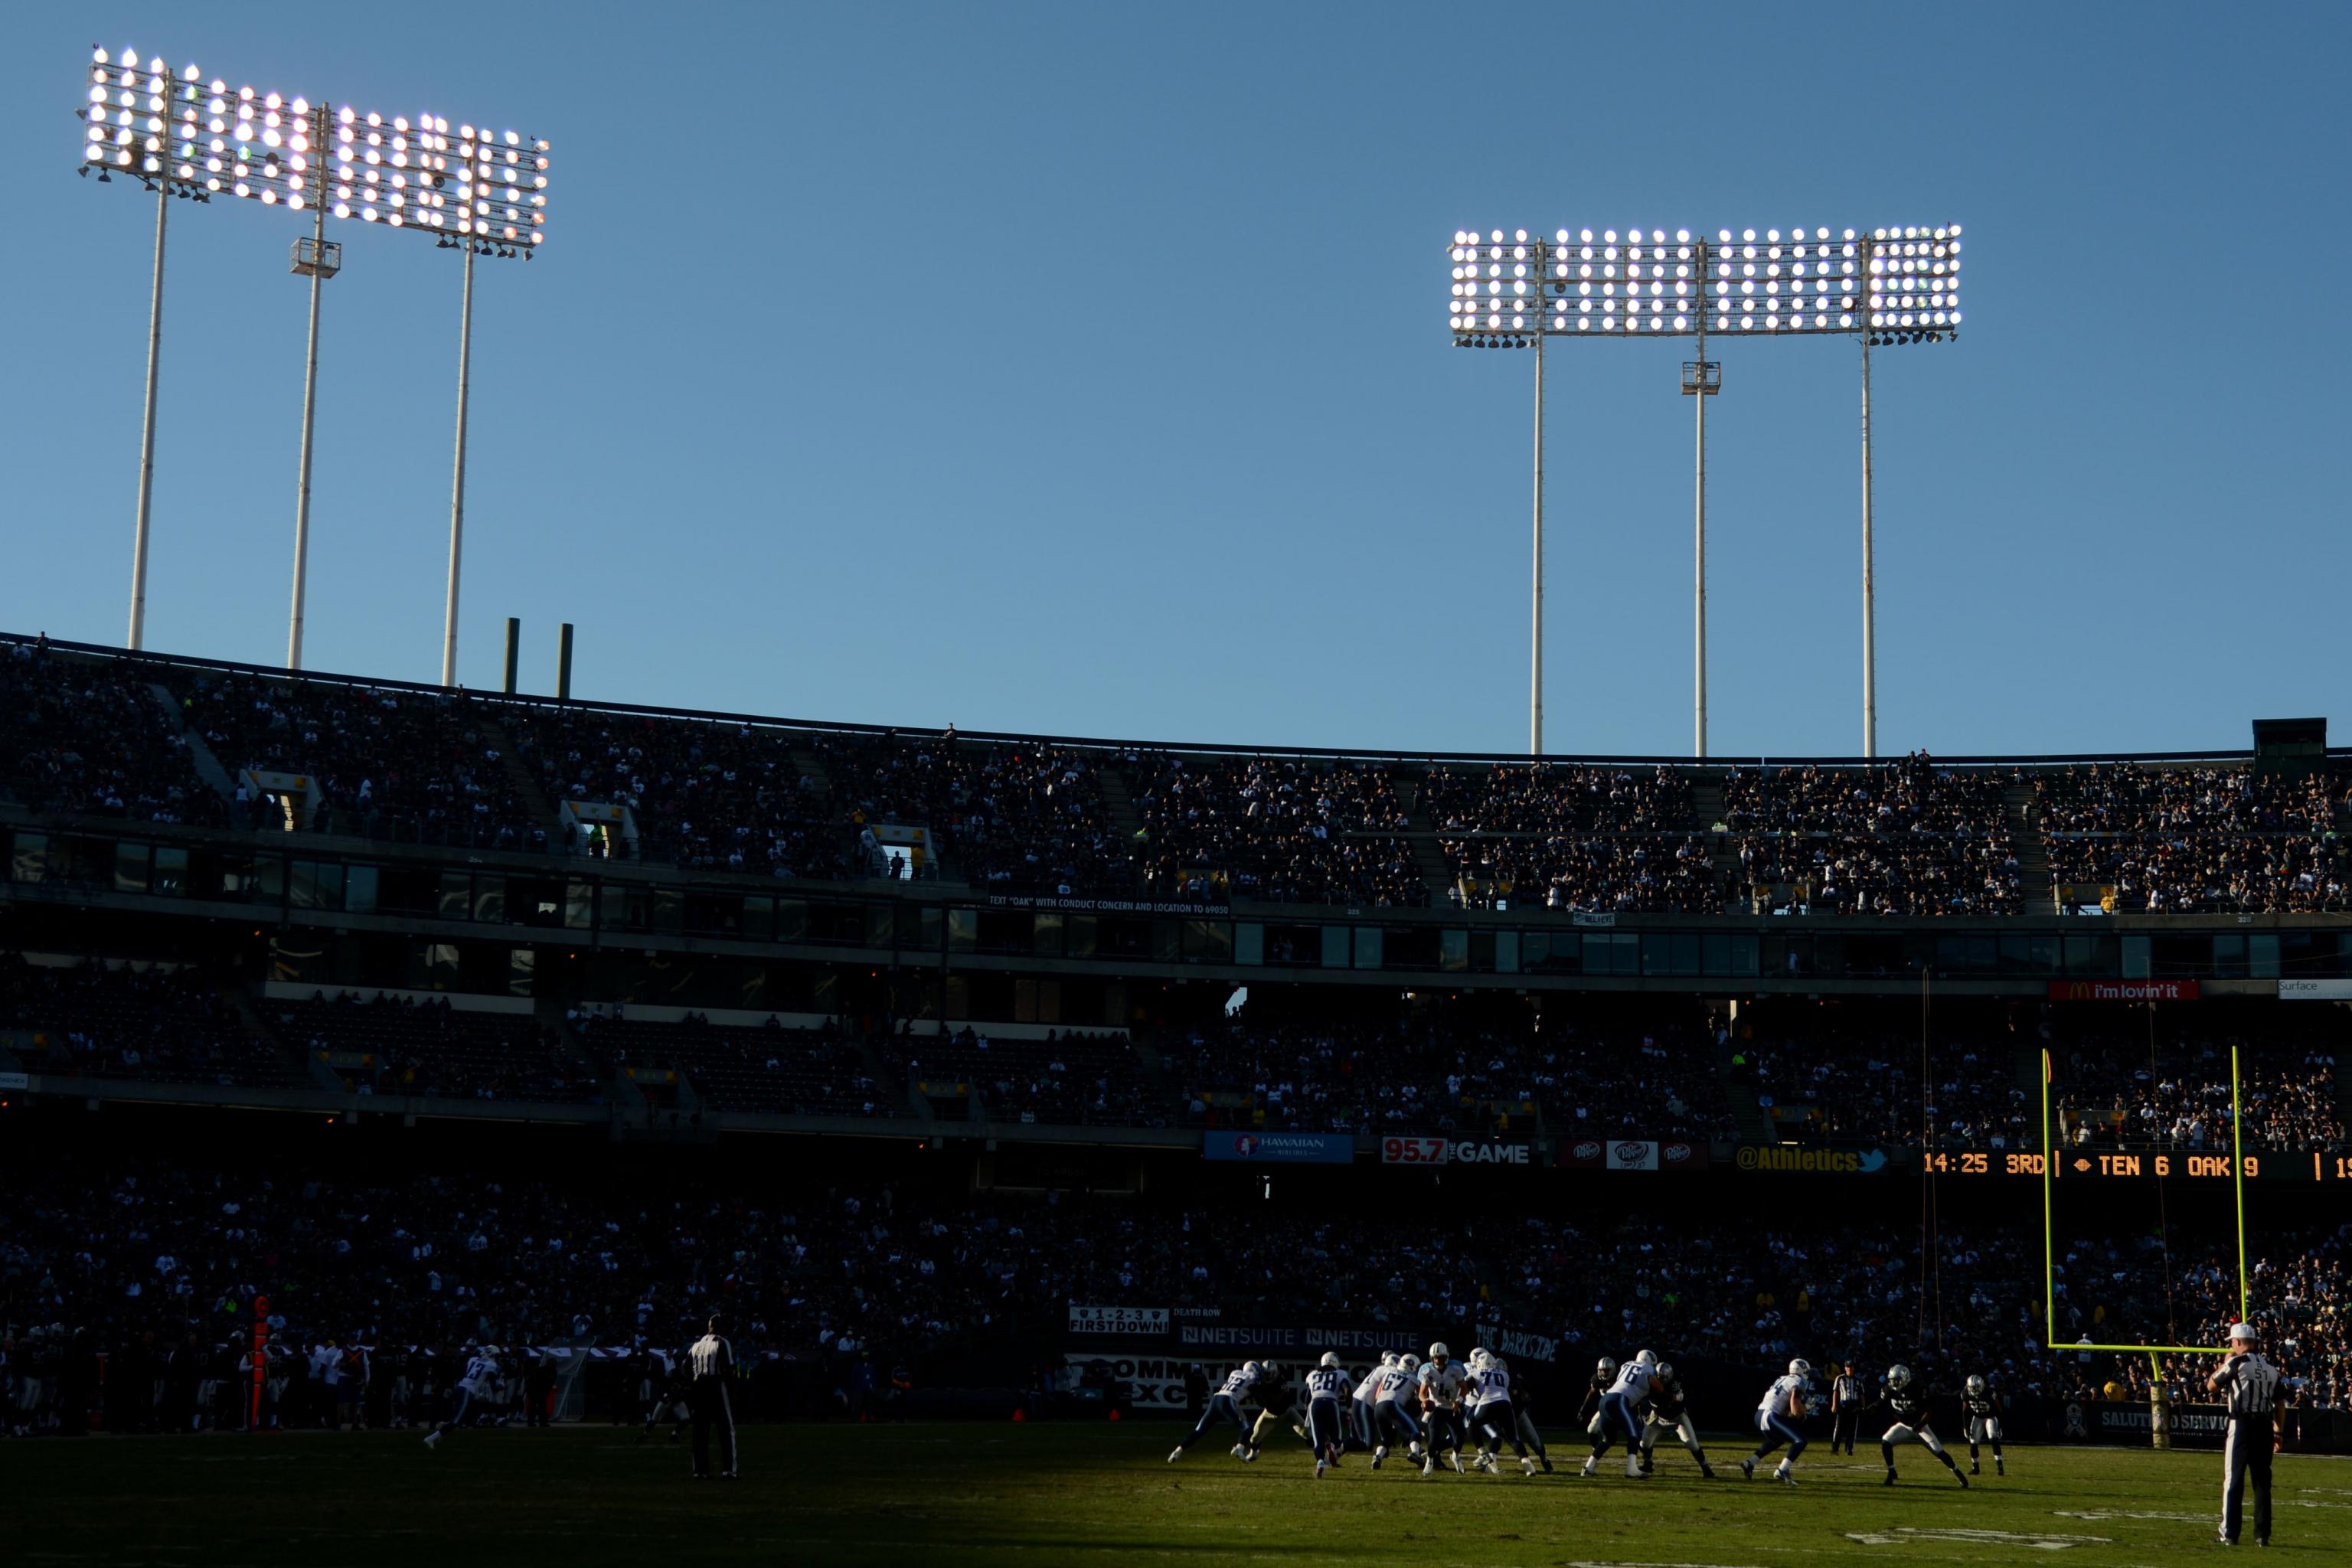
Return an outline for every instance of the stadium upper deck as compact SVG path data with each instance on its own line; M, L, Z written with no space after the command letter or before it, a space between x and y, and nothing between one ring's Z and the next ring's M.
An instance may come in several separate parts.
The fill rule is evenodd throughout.
M2003 917L2077 910L2169 916L2330 913L2352 906L2340 847L2352 767L2342 755L2260 758L2250 752L2093 757L1708 762L1315 752L898 730L508 697L61 647L14 637L0 642L0 792L33 816L100 817L535 855L634 860L688 874L800 881L917 878L987 893L1169 903L1695 916Z

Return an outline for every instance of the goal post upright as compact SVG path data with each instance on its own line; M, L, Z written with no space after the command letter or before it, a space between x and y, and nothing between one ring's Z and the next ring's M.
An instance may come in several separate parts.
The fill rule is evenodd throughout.
M2214 1355L2221 1352L2216 1346L2098 1343L2058 1341L2055 1316L2054 1286L2054 1234L2052 1187L2063 1152L2063 1142L2053 1147L2050 1092L2054 1069L2052 1054L2047 1046L2042 1048L2042 1104L2041 1147L2044 1254L2045 1312L2044 1328L2045 1348L2056 1352L2092 1351L2148 1357L2152 1372L2160 1377L2159 1354ZM2248 1321L2250 1289L2245 1259L2244 1173L2241 1121L2240 1051L2234 1044L2231 1050L2232 1152L2231 1163L2236 1232L2239 1320Z
M2240 1047L2233 1041L2231 1051L2232 1110L2232 1168L2236 1218L2239 1289L2239 1321L2249 1321L2250 1295L2246 1263L2243 1189L2242 1122L2241 1103Z

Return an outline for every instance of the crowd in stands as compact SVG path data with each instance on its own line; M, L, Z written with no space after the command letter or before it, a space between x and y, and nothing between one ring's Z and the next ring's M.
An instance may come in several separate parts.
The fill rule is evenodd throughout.
M330 999L321 993L304 1002L268 1004L283 1037L325 1065L355 1094L589 1103L604 1100L604 1075L526 1014L458 1010L445 998L423 999L380 993L365 1000L347 992Z
M521 710L512 721L519 755L537 773L551 803L575 801L626 806L635 822L642 857L694 869L717 869L786 878L866 875L852 860L850 841L830 818L817 784L796 757L789 734L734 722L600 712L557 707Z
M855 829L888 822L939 834L965 880L995 890L1067 896L1122 891L1129 886L1122 847L1112 831L1096 773L1100 760L1072 748L1035 744L962 742L951 729L938 738L822 736L811 742L832 786L832 796Z
M973 742L955 734L786 731L745 723L95 658L13 638L0 654L0 792L35 808L202 825L283 826L468 847L610 853L549 815L564 799L629 806L645 857L693 868L820 879L887 876L912 865L873 837L886 823L927 831L938 864L977 887L1013 892L1419 907L1431 893L1412 835L1433 834L1451 897L1465 907L1680 913L1763 910L1889 916L2016 914L2025 906L2008 792L2026 789L2055 886L2124 911L2186 914L2352 909L2335 816L2352 792L2339 773L2270 776L2245 767L2102 763L2055 769L1947 766L1921 753L1882 764L1732 767L1721 774L1722 820L1699 822L1695 768L1559 763L1480 764L1093 751L1053 742ZM316 780L317 796L264 796L247 770ZM236 798L205 784L194 768L191 734L213 752ZM1125 790L1139 826L1118 828L1109 802ZM546 797L512 782L516 760Z
M241 1419L234 1393L207 1414L195 1388L234 1373L262 1296L267 1298L271 1375L298 1386L272 1392L270 1414L371 1400L301 1392L306 1378L400 1378L426 1415L438 1357L477 1345L518 1346L674 1347L721 1309L749 1368L803 1363L846 1385L854 1366L896 1365L1061 1329L1071 1303L1213 1311L1229 1322L1391 1326L1476 1344L1499 1325L1556 1340L1556 1367L1522 1366L1531 1388L1559 1378L1538 1416L1559 1427L1589 1358L1646 1344L1676 1360L1766 1366L1802 1354L1820 1367L1908 1360L1948 1394L1967 1373L1987 1373L2009 1396L2093 1394L2137 1359L2044 1350L2037 1237L2022 1227L1937 1229L1797 1212L1666 1217L1637 1211L1559 1215L1200 1206L1044 1194L927 1194L876 1183L794 1182L755 1192L711 1176L586 1170L520 1180L452 1172L336 1175L116 1153L43 1170L14 1169L0 1207L0 1371L32 1394L5 1401L10 1421L53 1427L63 1355L105 1352L144 1375L108 1377L107 1424L117 1430L173 1429ZM2106 1237L2064 1242L2055 1288L2061 1341L2210 1342L2236 1310L2233 1271L2194 1252L2166 1262L2144 1238ZM2323 1230L2276 1237L2254 1260L2254 1311L2299 1405L2340 1403L2351 1364L2339 1306L2352 1288L2342 1236Z
M1872 1143L1983 1150L2035 1147L2039 1101L2031 1100L2019 1077L2018 1045L2003 1037L1964 1034L1935 1037L1923 1058L1918 1039L1903 1040L1877 1025L1851 1025L1816 1019L1744 1028L1730 1045L1732 1071L1743 1092L1750 1093L1777 1137L1787 1142Z
M1800 905L1812 912L1906 916L2011 914L2021 907L2020 869L2002 800L2009 775L1996 771L1944 768L1920 752L1891 763L1862 767L1767 767L1731 770L1725 782L1726 822L1754 908Z
M2126 1238L2076 1239L2065 1245L2054 1271L2062 1315L2061 1340L2170 1345L2220 1344L2241 1314L2237 1257L2221 1250L2154 1230ZM2345 1308L2352 1299L2352 1226L2268 1228L2248 1263L2249 1298L2264 1352L2283 1371L2283 1401L2293 1407L2352 1409L2352 1325ZM2060 1352L2060 1369L2072 1396L2145 1403L2159 1376L2169 1402L2202 1402L2209 1362L2167 1352L2153 1373L2145 1356Z
M684 1073L703 1102L717 1110L807 1115L849 1115L887 1118L903 1113L903 1095L887 1089L868 1071L860 1045L835 1029L789 1029L772 1017L754 1026L718 1026L698 1014L667 1023L632 1018L616 1007L572 1010L569 1022L592 1052L619 1069L667 1069Z
M184 735L157 682L158 671L134 663L80 659L58 654L43 639L11 643L0 654L0 792L37 810L215 826L227 821L222 796L197 777Z
M1330 1022L1254 1025L1234 1021L1191 1031L1168 1049L1171 1077L1183 1084L1192 1117L1202 1123L1305 1131L1475 1134L1541 1126L1559 1135L1726 1138L1735 1130L1723 1099L1712 1041L1664 1023L1644 1029L1559 1024L1538 1033L1474 1029L1410 1019L1375 1024Z
M234 780L244 826L345 832L404 841L514 849L546 849L548 828L513 789L502 764L503 749L486 707L467 695L179 669L171 673L188 723ZM246 775L263 772L312 780L317 797L257 790Z
M278 1052L256 1038L214 979L192 970L163 964L139 965L94 958L70 964L33 963L19 954L0 953L0 1032L16 1031L29 1070L66 1077L89 1077L181 1084L285 1086L300 1082L300 1075Z
M2091 1038L2057 1052L2053 1068L2062 1127L2070 1141L2084 1147L2158 1147L2225 1152L2232 1147L2231 1041L2210 1037L2151 1046L2148 1041L2106 1037ZM2241 1139L2249 1149L2295 1151L2342 1146L2347 1135L2334 1076L2335 1054L2327 1045L2296 1046L2278 1041L2242 1053L2238 1098L2243 1119Z
M883 1058L895 1079L940 1104L961 1100L965 1119L1064 1125L1159 1126L1168 1120L1161 1100L1144 1081L1134 1047L1123 1036L1050 1030L1044 1039L992 1037L969 1026L949 1036L903 1034L879 1042Z
M2035 803L2054 885L2113 889L2113 908L2126 912L2177 913L2337 910L2352 906L2339 854L2335 787L2343 781L2326 772L2297 778L2258 773L2245 767L2163 767L2123 763L2076 767L2034 775Z
M1151 897L1171 900L1232 897L1286 902L1415 907L1428 903L1428 889L1403 834L1410 823L1386 769L1375 763L1276 758L1183 757L1155 752L1131 756L1129 773L1141 826L1135 837L1133 859Z
M1477 769L1440 764L1428 771L1420 797L1422 814L1436 833L1454 881L1454 900L1464 907L1562 908L1587 911L1712 912L1720 908L1709 841L1696 833L1690 770L1661 766L1645 770L1585 764L1537 763Z

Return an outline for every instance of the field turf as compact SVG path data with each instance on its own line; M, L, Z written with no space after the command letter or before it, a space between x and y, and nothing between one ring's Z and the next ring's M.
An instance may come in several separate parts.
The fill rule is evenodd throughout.
M1906 1450L1900 1486L1884 1489L1875 1455L1807 1454L1797 1489L1738 1478L1736 1444L1710 1445L1723 1479L1704 1483L1684 1455L1661 1453L1654 1480L1577 1479L1571 1445L1555 1446L1552 1477L1421 1476L1395 1462L1376 1475L1360 1456L1318 1483L1303 1447L1286 1441L1247 1467L1219 1448L1166 1464L1175 1427L1142 1424L789 1426L744 1428L742 1481L692 1483L684 1448L611 1427L467 1432L429 1453L412 1433L0 1442L0 1561L23 1568L71 1564L390 1564L423 1568L478 1563L665 1568L696 1563L995 1564L1191 1563L1664 1565L1790 1568L1811 1563L2141 1564L2213 1557L2220 1458L2210 1452L2012 1448L2009 1474L1963 1492L1922 1449ZM2279 1460L2275 1543L2264 1561L2352 1563L2352 1462L2286 1456Z

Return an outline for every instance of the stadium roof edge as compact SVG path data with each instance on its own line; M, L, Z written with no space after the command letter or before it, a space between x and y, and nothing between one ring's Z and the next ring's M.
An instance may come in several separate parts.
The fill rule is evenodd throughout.
M1524 752L1451 752L1391 748L1334 748L1192 742L959 729L960 740L1052 744L1115 751L1139 750L1188 753L1372 761L1523 763L1532 760ZM931 725L896 725L795 719L764 715L458 688L463 696L497 704L734 723L821 733L919 736L941 732ZM47 644L57 650L127 663L406 691L426 696L448 696L447 689L433 683L310 670L182 655L166 655L50 637ZM1930 754L1939 766L1996 766L2252 760L2252 748L2209 748L2163 752L1949 755ZM1895 757L1718 754L1697 760L1685 755L1546 753L1537 760L1569 763L1661 765L1716 769L1753 765L1873 766L1900 760ZM33 645L37 637L0 631L0 646ZM2352 757L2352 746L2327 748L2327 757Z

